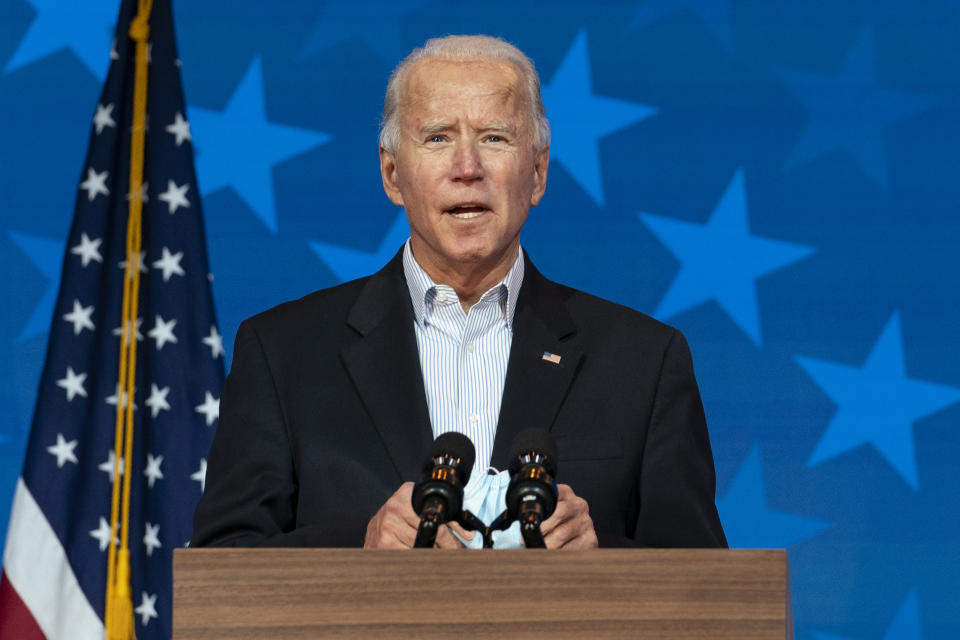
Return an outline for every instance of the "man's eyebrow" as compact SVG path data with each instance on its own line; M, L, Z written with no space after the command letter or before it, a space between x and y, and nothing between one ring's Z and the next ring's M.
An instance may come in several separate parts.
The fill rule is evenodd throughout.
M483 126L481 130L485 132L500 132L513 134L515 131L514 127L508 124L504 123L492 123Z
M420 128L420 133L424 135L429 135L443 132L449 130L454 126L450 123L439 122L435 123L426 124Z

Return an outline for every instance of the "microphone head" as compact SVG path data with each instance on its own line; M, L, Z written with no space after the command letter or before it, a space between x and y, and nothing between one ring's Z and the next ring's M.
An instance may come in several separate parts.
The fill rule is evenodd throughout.
M428 459L425 464L425 470L429 471L428 467L432 468L435 459L441 457L453 459L459 461L454 465L462 480L462 485L465 486L469 480L474 464L476 455L474 446L468 437L458 432L446 432L437 437L428 452Z
M516 474L524 464L533 461L533 457L538 458L537 462L543 465L551 476L556 476L557 464L557 449L554 439L546 430L539 428L527 428L520 431L513 440L509 456L509 471L512 476Z

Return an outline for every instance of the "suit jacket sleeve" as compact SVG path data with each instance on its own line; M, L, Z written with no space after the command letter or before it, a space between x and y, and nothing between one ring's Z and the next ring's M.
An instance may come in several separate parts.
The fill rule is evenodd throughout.
M686 340L679 331L674 331L663 358L642 458L639 480L639 511L634 540L639 545L657 547L727 547L726 541L715 505L715 470L703 408L694 373L692 360Z
M222 390L220 423L209 454L206 488L195 512L192 546L345 546L345 532L338 530L338 522L332 517L329 525L314 524L297 527L297 502L299 490L290 433L269 359L254 324L249 319L240 325L235 343L233 365ZM362 537L349 531L349 542L355 545L362 544Z

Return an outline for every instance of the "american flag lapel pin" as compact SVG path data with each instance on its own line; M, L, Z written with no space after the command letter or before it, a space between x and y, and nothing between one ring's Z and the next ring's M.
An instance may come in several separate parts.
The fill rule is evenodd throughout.
M561 356L557 354L550 353L545 351L542 356L542 360L549 362L556 365L561 362Z

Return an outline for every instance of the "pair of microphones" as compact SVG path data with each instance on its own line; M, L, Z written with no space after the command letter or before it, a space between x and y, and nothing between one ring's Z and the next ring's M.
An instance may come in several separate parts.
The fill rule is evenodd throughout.
M420 520L414 547L433 547L440 527L448 522L458 522L466 531L481 531L484 548L493 548L492 532L505 529L518 521L526 548L546 548L540 526L555 510L558 496L555 479L557 468L557 449L552 437L543 429L529 428L517 433L510 450L509 461L510 482L506 493L506 509L488 526L469 511L462 508L464 487L468 484L475 460L475 448L467 436L454 432L442 433L432 444L412 494L412 505Z

